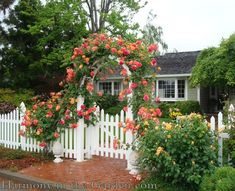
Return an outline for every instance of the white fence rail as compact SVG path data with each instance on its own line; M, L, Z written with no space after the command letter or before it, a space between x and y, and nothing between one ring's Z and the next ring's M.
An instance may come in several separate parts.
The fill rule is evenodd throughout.
M124 159L128 159L127 152L128 152L125 148L120 146L122 144L131 143L133 135L128 135L129 132L124 132L122 128L119 127L119 122L124 123L127 117L132 118L132 114L129 108L129 112L125 112L122 110L119 115L112 116L108 114L105 114L104 110L100 111L98 107L96 112L99 122L94 126L90 125L88 128L84 123L84 119L81 119L78 121L79 127L74 129L69 128L64 130L66 131L60 135L59 141L62 145L64 152L64 157L69 158L73 158L79 161L83 161L85 157L89 159L93 155ZM40 152L42 149L39 144L36 140L32 138L19 135L20 130L25 130L25 127L21 124L26 110L24 103L21 103L20 108L16 108L15 110L10 113L0 115L0 144L8 148L16 149L20 148L27 151ZM79 99L80 101L77 106L79 110L82 104L84 100L80 97ZM118 142L122 143L120 144L113 144Z

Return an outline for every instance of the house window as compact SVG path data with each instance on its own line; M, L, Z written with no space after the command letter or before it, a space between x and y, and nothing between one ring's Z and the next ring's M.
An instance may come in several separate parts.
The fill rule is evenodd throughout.
M114 82L114 95L118 95L121 89L121 83L119 82Z
M178 99L184 99L185 97L186 81L183 79L168 79L164 80L158 80L158 84L157 85L158 89L157 92L158 96L164 100L174 101Z
M178 80L178 98L184 98L185 96L185 80Z
M159 93L159 97L164 98L175 98L175 81L173 80L159 80L158 83Z
M106 94L117 95L118 95L121 90L121 82L99 82L99 91L100 91Z
M112 94L112 82L100 82L99 85L99 90L106 94Z

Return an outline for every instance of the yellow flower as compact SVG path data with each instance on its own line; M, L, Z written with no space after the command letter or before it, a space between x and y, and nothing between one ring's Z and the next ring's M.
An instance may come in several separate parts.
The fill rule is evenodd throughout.
M192 140L191 145L194 145L194 141L193 142Z
M171 135L167 135L167 138L170 139L171 137Z
M195 165L195 161L193 159L192 161L192 165Z
M169 123L165 123L165 129L167 130L171 130L172 129L172 125Z
M158 130L159 128L159 126L155 126L155 129Z
M75 104L76 100L75 98L70 98L70 103L71 105Z
M164 150L164 148L162 147L158 147L156 150L156 155L159 156Z
M144 121L144 125L146 126L150 126L149 125L148 121Z

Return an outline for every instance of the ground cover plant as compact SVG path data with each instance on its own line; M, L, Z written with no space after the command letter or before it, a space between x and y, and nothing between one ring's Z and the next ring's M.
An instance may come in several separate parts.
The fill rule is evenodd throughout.
M19 149L18 150L6 148L0 145L0 169L4 169L12 171L16 171L20 170L24 168L30 167L30 166L42 163L47 162L53 158L53 155L49 154L50 155L44 155L41 153L35 153L31 152L23 151Z

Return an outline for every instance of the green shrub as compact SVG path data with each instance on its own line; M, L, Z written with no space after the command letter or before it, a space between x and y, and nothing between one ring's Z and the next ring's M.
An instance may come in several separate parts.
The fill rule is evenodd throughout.
M235 169L231 167L219 167L221 168L217 168L213 174L209 175L205 175L203 178L203 180L200 186L200 191L234 191L235 189Z
M158 105L162 112L162 117L169 117L170 113L170 110L176 109L177 108L181 114L186 115L192 113L192 112L199 113L201 112L200 106L199 102L195 101L178 101L174 103L162 102L159 104Z
M12 104L16 106L19 106L21 102L24 102L26 104L30 104L30 99L34 96L34 92L32 90L28 90L24 89L18 90L17 91L9 89L5 88L7 89L0 89L0 102L6 102Z
M155 190L160 191L187 191L189 190L185 187L181 185L176 185L165 181L158 177L148 177L135 186L135 191L151 191Z
M225 139L224 141L223 154L224 152L223 156L228 157L228 155L230 156L230 160L227 162L234 167L235 167L235 128L234 124L233 124L230 129L226 131L229 135L229 139ZM227 161L225 160L227 159L223 160L223 161Z
M162 103L158 104L158 108L160 109L162 113L162 117L164 118L165 117L169 117L169 113L171 112L169 110L172 106L173 108L173 103L161 102Z
M151 175L162 178L167 182L175 184L179 184L187 186L190 190L197 189L204 175L213 171L215 166L216 156L215 146L213 144L213 136L207 125L201 115L192 114L188 116L183 116L178 122L172 123L163 123L160 125L155 127L151 127L145 132L145 136L140 138L138 147L140 154L139 163L141 167L145 169L147 168Z
M118 100L118 96L117 95L113 95L105 94L102 96L97 98L96 102L98 106L102 109L104 109L105 112L112 115L118 114L123 108L123 107L127 105L127 102L125 101L121 102Z
M200 105L198 101L177 101L179 102L175 102L173 106L174 108L178 108L183 115L189 114L194 112L195 113L199 113L201 112Z

